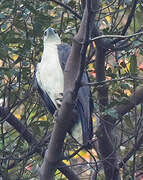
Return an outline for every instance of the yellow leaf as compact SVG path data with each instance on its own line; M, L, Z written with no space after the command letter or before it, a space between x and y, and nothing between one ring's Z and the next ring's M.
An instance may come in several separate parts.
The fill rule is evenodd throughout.
M40 117L39 120L40 121L47 121L47 118L45 114L44 116Z
M131 95L131 91L127 89L123 91L125 92L124 93L128 95L126 96L130 96Z
M19 114L14 113L14 114L17 119L21 119L21 115Z
M86 151L83 150L79 152L79 155L83 157L84 159L89 160L90 158L90 154Z
M94 124L96 121L96 116L94 116L92 118Z
M55 17L57 15L56 12L52 11L50 12L50 16Z
M70 161L66 160L63 160L63 161L66 165L70 165Z
M111 23L111 17L109 16L107 16L105 17L108 23Z
M81 151L72 158L76 159L80 158L78 157L81 156L86 159L88 159L89 155L90 154L86 151L83 150ZM75 151L69 151L69 153L71 156L74 152Z
M18 47L20 45L17 43L9 43L9 47L14 48Z
M16 61L19 56L20 55L14 54L9 56L11 57L11 59L15 61Z
M93 63L88 65L89 70L90 70L94 71L95 69Z

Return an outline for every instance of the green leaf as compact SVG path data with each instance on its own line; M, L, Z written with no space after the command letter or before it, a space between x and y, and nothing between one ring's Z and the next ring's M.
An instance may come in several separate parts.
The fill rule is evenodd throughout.
M1 58L5 58L8 54L7 50L5 49L7 48L4 48L0 47L0 56Z
M5 22L5 23L1 25L1 28L3 31L6 30L7 27L9 23L7 22Z
M0 19L4 19L5 17L6 16L2 13L0 13Z
M129 70L131 74L132 75L136 75L137 71L137 60L135 55L132 55L129 61L130 65L129 63Z
M121 83L120 85L122 89L131 89L129 84L127 83Z
M35 8L31 6L29 2L25 1L24 4L24 6L34 14L38 14L38 12Z
M42 30L42 25L37 23L36 22L33 26L33 29L34 35L39 36L41 34Z
M110 109L105 110L103 114L106 115L108 115L116 119L118 119L118 115L117 111L113 108L108 108Z
M127 6L131 6L132 4L132 0L124 0L124 1Z

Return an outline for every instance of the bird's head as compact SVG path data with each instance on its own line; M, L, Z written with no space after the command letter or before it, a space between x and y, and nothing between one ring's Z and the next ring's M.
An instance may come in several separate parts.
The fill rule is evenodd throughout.
M44 45L51 43L49 44L56 44L54 45L59 44L61 43L61 40L59 36L53 28L50 27L44 31Z

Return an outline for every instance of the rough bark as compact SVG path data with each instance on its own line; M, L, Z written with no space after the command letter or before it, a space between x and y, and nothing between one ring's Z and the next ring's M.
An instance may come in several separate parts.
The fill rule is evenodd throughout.
M47 143L47 139L45 139L39 142L35 139L35 136L31 133L29 129L22 124L20 120L18 120L11 112L10 113L8 108L0 107L0 117L1 117L3 121L7 121L12 127L16 129L16 130L21 136L22 137L26 140L29 145L29 146L33 146L34 144L34 148L31 149L33 149L32 152L30 152L31 155L35 153L37 153L43 157L44 157L44 153L42 153L42 146L39 146L45 143L45 140ZM61 161L58 165L58 169L70 180L79 180L79 179L72 170L68 167L62 162ZM11 164L11 168L10 166L9 169L14 167L18 162Z
M2 121L6 121L19 132L22 137L24 137L24 138L30 145L35 143L36 141L37 140L33 137L32 133L28 130L28 128L23 125L14 115L10 112L8 108L0 107L0 117L4 120Z
M65 83L64 98L63 103L61 109L58 114L50 142L49 148L46 153L44 161L40 170L42 180L49 179L53 179L53 175L57 167L61 165L59 162L62 156L62 150L64 138L65 138L68 125L70 118L69 118L72 114L73 104L76 97L76 93L73 94L75 87L77 83L77 77L79 73L81 64L81 54L80 54L82 46L80 42L84 42L84 35L86 34L86 30L87 14L86 9L84 12L84 14L79 32L75 37L73 43L72 50L71 54L69 58L69 62L66 68L65 75ZM113 125L116 120L111 117L103 116L101 119L101 128L99 138L99 142L100 152L102 156L105 174L107 180L115 179L119 179L119 172L117 164L117 157L114 145L114 138L112 132ZM112 48L112 44L108 40L106 44L103 40L99 40L95 42L98 46L97 49L98 56L97 54L97 71L102 70L103 73L97 72L97 81L102 81L106 78L104 74L105 52L106 48ZM143 102L143 89L141 89L138 91L129 98L129 102L125 105L121 105L116 108L119 115L121 117L128 112L138 104ZM26 139L29 144L35 143L36 141L31 134L27 130L26 128L21 128L21 124L17 123L16 119L10 113L8 117L3 113L5 109L0 109L0 116L4 118L14 127L15 127L20 134ZM102 113L108 104L108 98L107 87L99 90L98 93L101 113ZM124 158L125 162L132 156L133 152L139 148L143 140L142 135L137 144L137 147L133 146L133 148L128 154L126 158ZM129 16L127 23L122 33L125 34L131 22L132 17ZM133 13L135 10L135 4L137 4L136 0L132 1L134 2L131 14L133 17ZM95 27L94 33L97 37L99 34ZM73 175L73 179L79 179L78 177ZM76 14L75 14L78 18L82 18ZM65 168L65 173L69 170ZM49 177L46 175L49 173Z
M129 98L128 102L125 104L124 104L117 106L117 107L116 109L119 116L120 117L121 117L127 113L128 112L134 107L138 104L139 104L143 102L143 88L138 89L140 90L134 91L136 92L132 94Z
M105 86L103 86L103 87L97 90L98 91L98 95L99 105L101 115L100 120L100 124L101 124L97 132L99 148L100 153L103 164L105 175L105 179L108 180L118 180L120 179L119 168L117 162L118 159L114 142L114 136L112 132L113 130L113 123L112 118L111 118L108 116L103 116L102 114L107 107L108 105L108 88ZM105 80L105 49L98 47L98 43L97 45L96 64L96 76L97 82L100 82Z
M78 33L77 34L74 38L74 40L72 44L72 47L71 52L66 65L64 77L64 95L61 107L55 119L55 123L50 141L48 148L45 154L44 160L40 169L39 168L40 179L43 180L52 180L58 164L62 156L62 151L65 135L66 137L67 128L69 127L70 117L72 117L74 102L76 100L76 96L78 91L78 88L76 88L76 85L80 83L77 80L80 73L81 60L81 56L80 51L81 53L82 43L80 42L84 42L84 39L86 35L86 30L88 14L87 6L86 6ZM75 92L75 88L77 89ZM88 0L87 3L88 5Z
M29 145L36 144L34 143L38 144L34 136L21 122L21 121L16 118L12 113L10 113L8 109L1 107L0 108L0 117L4 120L6 121L17 130L23 138L27 141ZM117 111L120 117L122 117L123 116L137 105L143 102L143 88L141 88L138 90L133 94L129 97L129 100L127 104L121 105L117 107ZM134 144L132 148L123 159L121 163L120 161L119 167L122 168L124 165L131 157L134 153L134 151L138 150L143 142L143 134L138 140L135 146ZM63 163L61 161L58 165L58 169L70 180L79 180L79 179L73 172L70 168L66 167L67 166ZM35 153L36 152L41 154L41 152L39 148L37 150L37 147L33 153ZM106 142L105 143L106 145Z

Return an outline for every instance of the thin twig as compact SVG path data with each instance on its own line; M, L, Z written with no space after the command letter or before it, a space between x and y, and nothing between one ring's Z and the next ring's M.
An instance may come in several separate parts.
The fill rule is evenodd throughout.
M83 86L95 86L95 87L106 84L106 83L110 83L124 80L134 80L131 78L128 77L130 76L125 76L127 77L124 77L116 79L106 80L98 82L84 83L80 84Z
M142 35L143 33L143 31L140 32L136 33L135 33L131 35L123 36L125 35L103 35L90 39L90 41L93 41L98 40L104 38L119 38L123 39L127 38L131 38L138 35Z
M46 1L50 1L54 2L59 5L63 7L67 10L71 12L74 16L81 20L82 18L82 16L81 16L76 12L69 6L59 1L55 0L48 0Z
M138 1L139 0L134 0L133 2L131 11L129 15L126 23L122 31L122 35L124 35L127 31L131 23L133 17L135 13L136 8Z

